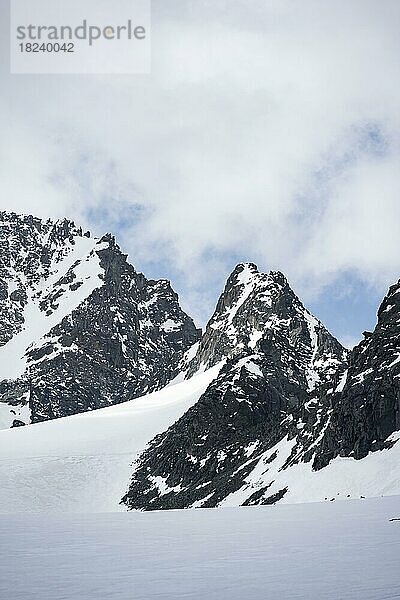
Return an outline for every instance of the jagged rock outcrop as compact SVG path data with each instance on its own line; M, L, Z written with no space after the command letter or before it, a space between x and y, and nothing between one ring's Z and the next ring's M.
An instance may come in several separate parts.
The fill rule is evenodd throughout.
M285 436L294 437L298 432L298 425L307 409L315 426L320 422L321 403L315 401L312 409L310 399L318 397L317 387L326 386L332 381L339 367L346 363L346 352L317 319L306 310L281 273L261 274L253 264L240 264L229 278L195 356L189 365L187 376L225 360L219 375L195 405L167 431L158 436L139 460L128 493L123 501L131 508L153 509L195 506L211 507L217 505L226 497L239 489L257 461L257 456L271 448ZM257 490L258 498L248 498L249 503L272 501ZM303 453L309 447L305 439Z
M182 355L199 339L200 332L180 307L177 295L166 280L148 280L131 266L111 235L96 239L69 221L53 222L7 213L0 213L0 261L1 282L0 317L3 324L0 352L0 421L2 426L17 425L60 417L125 401L161 387L176 375Z
M373 332L365 332L365 338L348 356L335 339L304 308L281 273L259 274L254 265L239 265L230 277L196 354L189 365L188 374L203 369L225 358L224 366L198 402L169 429L157 436L138 460L129 489L122 501L130 508L145 510L228 505L273 504L289 495L293 499L307 497L306 488L321 483L320 495L315 488L310 497L331 500L352 490L350 479L340 480L338 473L347 473L352 464L339 463L330 471L330 462L337 457L360 461L375 452L392 448L400 437L393 434L400 430L400 281L390 288L378 311L378 322ZM358 478L366 489L371 489L366 468ZM384 455L389 472L394 467L389 455ZM324 497L325 489L334 490L335 496ZM325 469L329 470L330 476L315 477Z
M46 280L50 276L52 267L63 260L71 251L76 239L87 238L91 235L67 220L55 222L41 220L30 215L24 216L6 212L0 212L0 316L1 320L0 341L1 346L21 331L24 321L23 313L28 301L28 291L33 289L42 281Z
M364 331L364 340L351 351L349 358L349 367L343 374L336 389L330 391L327 395L331 407L331 414L327 428L313 463L316 468L322 468L337 456L350 456L361 460L370 452L388 447L388 437L394 432L400 430L400 280L395 285L391 286L378 311L378 321L373 333Z
M264 355L273 354L290 379L297 382L303 388L314 389L317 384L330 378L344 359L346 352L336 339L331 335L321 323L306 310L289 285L284 275L280 272L260 273L253 263L245 263L237 266L228 279L224 290L218 301L215 311L206 328L195 357L189 364L187 376L191 376L200 369L209 368L225 358L232 358L259 352Z

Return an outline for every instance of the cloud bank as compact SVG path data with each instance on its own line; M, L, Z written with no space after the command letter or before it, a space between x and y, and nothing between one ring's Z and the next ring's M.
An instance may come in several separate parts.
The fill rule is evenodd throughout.
M2 52L0 116L2 139L0 150L0 208L58 217L66 215L102 229L117 229L134 263L143 268L175 275L191 309L202 321L210 311L210 298L236 260L251 259L264 269L277 268L285 272L306 300L314 300L328 287L349 273L368 286L384 287L399 276L400 202L400 45L398 31L400 4L395 0L338 0L322 3L318 0L206 1L191 3L168 0L153 0L153 68L150 76L9 76L6 52ZM4 29L8 21L3 7L1 15Z

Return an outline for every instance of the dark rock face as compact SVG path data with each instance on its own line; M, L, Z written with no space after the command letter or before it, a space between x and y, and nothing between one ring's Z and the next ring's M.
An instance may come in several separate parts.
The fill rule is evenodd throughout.
M2 213L1 238L9 242L1 252L3 275L6 286L0 305L0 313L4 326L1 351L7 352L10 339L25 328L29 337L22 371L15 378L0 381L0 401L8 405L29 404L31 423L94 409L125 401L161 387L177 374L179 362L186 351L201 335L192 321L180 308L177 295L166 280L148 280L130 265L110 234L97 241L68 221L54 223ZM37 311L30 323L28 314L32 307ZM31 326L37 328L39 322L42 331L30 332Z
M357 459L362 459L371 451L380 450L388 446L387 438L394 432L400 429L400 281L391 286L378 311L378 321L374 332L365 332L363 341L350 353L348 370L343 374L339 388L327 395L332 411L327 429L314 460L314 467L319 469L327 465L331 459L337 456L351 456Z
M370 452L392 447L391 433L400 430L400 282L391 287L378 312L378 322L374 332L365 332L365 339L347 356L337 341L304 308L281 273L259 274L254 265L239 265L231 275L188 371L189 375L227 358L219 374L196 404L169 429L156 437L137 462L128 492L122 501L131 509L145 510L196 507L213 507L231 502L236 505L272 504L280 500L289 492L290 468L304 462L310 464L305 473L324 468L337 456L362 459Z
M200 344L197 354L189 366L188 373L218 363L223 357L227 359L218 376L195 405L167 431L158 436L139 459L128 493L123 500L129 507L148 510L194 506L213 507L242 487L244 478L254 469L260 455L271 448L286 436L293 437L298 434L298 425L307 411L307 421L315 426L321 411L320 403L316 401L313 411L308 403L311 397L317 397L315 385L329 385L338 368L346 362L346 352L321 324L303 306L281 273L260 274L254 265L239 265L230 277ZM286 493L283 489L272 497L267 486L246 500L252 504L266 504L277 501ZM303 454L312 442L305 436Z
M258 461L252 457L252 448L257 448L257 455L276 444L288 431L289 423L282 424L282 415L297 409L297 405L305 396L301 389L281 377L269 375L268 379L252 375L248 369L250 362L242 366L228 362L214 381L196 404L166 432L155 438L151 446L140 458L127 495L123 501L131 508L149 510L169 508L182 508L192 506L213 507L242 486L244 480ZM160 481L171 490L167 493L160 493ZM268 495L257 498L258 503L268 503Z
M32 386L31 401L33 422L47 418L63 416L126 401L164 386L176 375L179 362L183 354L198 338L198 333L192 322L179 307L178 298L167 281L149 281L141 274L136 273L111 240L109 247L98 252L101 266L104 270L104 284L93 292L89 298L51 330L52 339L37 349L29 350L30 378L37 384ZM57 345L62 347L63 351L52 358ZM59 386L53 385L62 372L63 376ZM43 368L42 355L48 356Z
M261 273L253 263L238 265L228 279L215 311L207 326L196 355L189 365L188 376L192 375L200 368L209 368L225 358L260 352L264 356L271 356L287 374L290 379L307 389L314 389L316 384L331 377L345 357L345 351L336 339L330 335L324 326L307 311L292 290L283 274L279 272Z

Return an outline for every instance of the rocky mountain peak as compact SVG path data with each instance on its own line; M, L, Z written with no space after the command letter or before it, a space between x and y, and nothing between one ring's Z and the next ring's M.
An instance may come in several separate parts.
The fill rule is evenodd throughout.
M44 220L12 213L0 213L0 317L3 325L0 337L0 427L9 426L11 422L28 423L63 416L124 401L163 386L176 375L181 356L199 339L200 334L193 322L181 309L177 295L168 282L149 280L131 266L110 233L97 239L67 219L58 221Z
M383 328L400 323L400 278L396 283L390 286L387 294L383 300L378 310L378 319L377 328Z
M390 288L379 309L377 325L349 355L314 316L306 310L288 284L239 265L230 278L198 349L196 369L226 354L218 375L195 405L167 430L156 437L137 460L129 489L122 501L129 507L149 510L171 508L271 504L290 497L298 502L314 485L313 499L323 500L385 493L398 487L398 452L400 420L400 282ZM340 456L348 459L333 461Z
M347 353L341 345L303 305L281 272L261 273L254 264L243 263L237 266L229 277L193 359L189 363L186 378L220 363L219 374L198 401L174 425L157 437L138 460L129 490L123 501L131 508L153 509L195 506L216 506L242 486L245 478L271 448L285 438L304 437L295 448L292 460L309 453L322 430L327 407L320 398L320 391L332 385L338 369L345 369ZM271 503L283 497L287 490L283 488L272 494L267 491L272 483L270 479L254 491L249 489L245 498L247 503ZM315 433L302 432L306 424L315 429ZM268 472L268 467L260 462L260 469ZM271 451L268 462L274 461L276 457ZM157 484L158 480L166 483L162 490ZM164 489L179 490L173 493Z
M291 288L285 276L279 271L263 273L252 263L240 263L229 276L214 313L207 325L205 332L195 356L189 364L188 376L215 365L223 359L258 354L265 356L275 354L285 368L308 380L309 387L314 387L321 378L329 376L346 357L346 352L336 339L331 336L324 326L306 309Z

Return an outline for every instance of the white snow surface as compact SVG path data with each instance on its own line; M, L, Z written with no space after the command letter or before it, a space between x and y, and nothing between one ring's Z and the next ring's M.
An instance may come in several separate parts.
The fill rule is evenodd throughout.
M169 511L162 512L91 515L0 515L0 597L9 600L203 600L349 600L389 600L400 597L400 521L390 521L400 517L400 497L334 503L215 510Z
M306 373L309 391L312 391L315 387L319 379L318 373L315 369L315 362L318 350L318 341L317 328L319 324L318 320L308 311L306 309L304 312L304 316L307 322L307 326L309 331L311 343L312 353L311 361L308 369Z
M21 512L102 512L125 510L118 504L127 489L133 471L132 462L137 456L156 435L164 431L185 413L198 399L219 372L220 364L202 374L175 385L122 404L55 420L14 429L0 430L0 513Z
M173 319L168 318L160 327L160 329L166 332L170 332L178 330L182 325L182 323L174 321Z
M7 429L11 427L14 420L19 420L25 423L29 422L31 417L31 413L27 399L26 400L26 404L19 404L15 406L7 403L0 403L0 429Z

